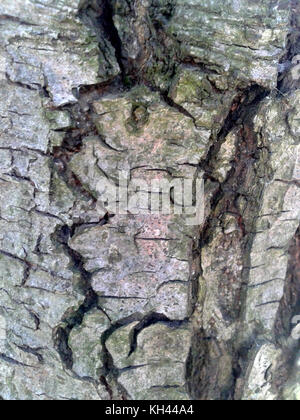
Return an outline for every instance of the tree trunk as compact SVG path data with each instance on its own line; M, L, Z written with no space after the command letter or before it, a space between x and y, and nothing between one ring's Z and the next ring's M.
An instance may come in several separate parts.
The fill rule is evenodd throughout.
M299 0L125 0L0 0L0 316L0 400L109 400L133 399L142 400L300 400L300 226L300 18Z

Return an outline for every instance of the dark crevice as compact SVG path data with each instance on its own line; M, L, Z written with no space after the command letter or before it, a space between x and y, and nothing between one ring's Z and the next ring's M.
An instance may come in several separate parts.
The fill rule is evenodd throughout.
M75 311L67 312L61 321L61 324L54 330L53 335L54 345L60 356L63 363L67 369L72 369L73 361L72 351L69 345L69 337L72 330L74 327L81 325L85 314L94 308L98 308L98 297L91 287L91 275L84 267L84 261L80 254L70 248L68 242L71 232L70 227L66 225L64 226L59 226L52 238L53 242L61 245L66 253L70 258L72 269L80 274L80 286L79 284L80 291L85 297L83 304Z
M113 390L111 386L108 382L105 376L103 375L101 375L99 379L101 384L104 386L108 393L111 401L112 400L114 399L114 394Z
M23 259L9 252L2 250L0 250L0 256L1 254L5 256L13 259L21 263L24 267L24 272L21 284L21 286L24 286L29 277L31 269L33 268L33 264L25 259Z
M154 85L148 81L144 79L140 81L142 82L141 83L150 89L150 91L154 92L159 94L162 101L164 102L172 108L186 117L190 118L193 122L196 128L196 121L193 115L186 109L181 105L176 103L169 95L169 90L164 90Z
M130 399L126 391L118 382L118 377L123 370L115 367L112 357L107 348L106 343L110 336L117 330L134 322L139 322L132 330L129 337L130 347L128 357L136 350L137 344L137 338L141 331L146 328L157 323L163 323L171 328L179 328L187 323L187 320L179 321L173 321L162 314L156 313L151 313L144 316L138 313L137 313L113 323L103 334L101 338L102 348L103 346L102 356L103 368L101 378L102 383L105 384L111 396L113 395L113 388L117 388L119 397L121 395L122 399ZM129 367L133 369L138 367ZM111 384L115 385L112 388Z
M114 217L115 216L108 213L106 213L104 217L98 220L100 221L97 222L81 223L73 223L73 224L70 229L70 238L71 238L80 231L93 226L103 226L107 224L112 217Z
M97 136L101 140L94 122L94 116L92 103L102 97L105 92L114 87L115 81L91 86L83 86L74 93L78 101L76 104L63 106L61 109L68 112L72 122L70 127L62 130L57 130L65 133L62 144L53 148L51 153L52 161L51 167L52 171L52 179L54 171L59 176L80 199L90 200L95 205L97 199L92 192L87 189L70 169L69 164L72 157L81 151L84 138L91 136ZM69 337L72 329L81 324L85 314L94 308L101 310L98 303L98 297L91 286L91 274L84 267L84 260L80 254L69 247L68 242L79 230L92 226L104 226L112 215L107 214L96 223L77 222L70 226L60 226L52 236L52 241L56 246L60 246L69 257L71 262L71 269L80 274L79 290L85 297L83 304L75 311L68 311L61 320L61 324L54 329L53 336L55 347L58 352L65 367L71 370L73 365L73 358L72 351L69 345ZM94 30L100 42L105 38L109 41L115 50L117 60L123 74L123 63L121 55L121 43L116 29L113 22L113 14L110 1L106 0L90 0L83 3L83 8L79 11L79 16L85 24ZM106 386L109 393L111 393L108 382L102 375L99 381Z
M40 26L37 24L36 24L33 22L26 21L18 17L11 15L5 14L1 14L0 17L0 21L8 21L16 23L23 25L32 27L36 26Z
M38 360L40 364L44 364L44 360L43 356L38 352L42 350L45 348L32 348L28 346L23 345L23 346L16 345L22 351L26 353L34 355Z
M98 0L98 3L102 5L102 13L97 19L98 23L103 27L104 33L107 38L115 49L116 58L121 70L121 71L124 82L125 72L122 54L122 43L121 41L113 20L113 11L112 6L110 0Z
M230 253L234 251L238 266L239 258L243 260L243 266L249 265L247 258L253 237L253 224L260 207L260 195L264 186L256 179L256 165L263 159L258 144L258 140L253 128L253 119L259 109L259 105L270 92L256 85L252 85L243 91L239 92L232 104L231 109L216 139L212 139L213 143L205 159L201 161L199 166L204 172L206 184L213 182L215 186L210 202L211 213L206 219L201 231L196 257L199 269L197 278L202 274L201 249L211 242L215 229L222 225L223 217L227 214L235 217L239 231L233 236L224 233L220 245L224 249L230 249ZM236 382L243 373L239 362L240 356L239 351L234 342L219 342L215 337L215 331L212 323L209 331L204 331L199 324L199 330L195 332L186 367L188 388L192 397L198 399L214 399L229 400L234 398ZM232 322L242 316L243 301L245 301L247 280L243 277L243 272L235 274L231 273L231 267L225 265L222 274L222 284L219 284L219 302L223 317ZM235 157L232 163L232 167L223 183L218 182L214 176L218 156L221 147L227 136L235 128L238 137L236 148ZM212 356L214 353L232 358L232 372L223 383L219 383L223 369L221 357ZM225 290L229 292L232 279L240 283L231 296L231 301L227 301ZM248 210L242 213L238 204L238 200L242 195L246 201ZM248 191L249 183L257 186L252 192ZM198 295L198 283L196 278L195 282L195 291ZM228 276L228 287L226 282ZM224 304L222 299L224 293Z
M53 336L54 346L59 354L64 365L67 369L71 370L73 366L73 356L72 351L69 345L69 337L72 330L76 327L81 325L85 314L89 312L92 309L97 307L98 297L91 288L87 293L83 304L76 311L72 312L62 319L62 324L55 328L53 332Z
M189 112L182 106L176 103L166 92L160 91L162 99L171 107L176 109L179 112L185 116L193 120L193 121L196 126L196 121L192 114Z
M52 157L51 168L52 173L51 178L50 199L53 193L53 177L55 172L61 178L80 200L90 201L91 206L95 206L97 199L93 192L89 190L71 170L69 164L73 156L82 150L84 139L91 136L97 136L101 142L94 120L93 102L100 99L106 91L113 89L116 82L112 81L108 83L104 83L92 86L83 86L75 92L78 101L76 104L63 106L61 110L68 112L71 118L71 126L59 131L64 133L64 138L60 146L54 147L50 155ZM80 280L76 287L85 297L83 304L76 310L71 309L66 312L60 323L53 331L53 339L55 348L59 354L65 369L72 370L73 365L73 355L69 343L69 337L72 330L82 324L85 314L95 308L104 313L109 318L99 305L98 296L91 287L91 280L92 274L84 268L84 261L81 255L69 246L69 239L81 230L93 226L104 226L113 215L107 213L96 222L75 221L71 226L65 225L59 226L52 236L52 240L55 246L61 247L70 259L70 268L76 273L80 275ZM112 25L112 12L108 1L88 1L80 12L80 16L85 24L92 26L98 37L106 36L115 48L118 61L121 68L120 49L116 35L116 31ZM104 353L104 374L100 375L98 383L102 383L106 388L109 394L113 395L113 389L110 385L111 378L109 357ZM118 386L119 392L127 398L125 390ZM82 380L87 380L95 382L92 378L78 378ZM105 378L108 373L108 379Z
M178 389L182 387L179 385L166 385L164 386L153 386L149 389Z
M7 363L17 366L24 367L29 367L33 368L35 367L18 361L10 357L3 353L0 353L0 359Z
M40 320L38 316L32 311L29 310L29 313L33 320L35 324L36 330L37 332L40 328Z
M82 20L86 25L91 27L96 33L100 42L103 37L107 39L115 50L115 56L121 71L122 80L124 83L125 75L124 60L122 56L122 44L117 30L114 24L113 17L113 11L112 6L110 0L90 0L85 4L84 8L80 9L79 15Z
M204 171L204 177L209 178L212 174L215 160L226 137L232 130L236 126L242 124L243 120L248 116L249 110L253 111L258 104L268 95L269 91L257 85L252 85L245 90L239 92L232 103L230 111L224 122L222 127L217 136L217 139L211 139L212 143L207 155L199 164L200 168ZM226 177L229 179L230 176Z
M11 79L8 73L5 73L7 81L9 84L21 87L22 88L27 89L32 91L36 91L39 86L38 84L36 89L30 85L24 83L18 82L11 80Z
M200 245L200 249L210 241L211 230L219 220L222 215L226 213L236 217L238 225L243 236L247 236L253 229L252 223L248 223L246 228L246 223L236 204L238 198L243 196L246 200L252 198L243 192L243 184L246 180L246 175L260 159L261 151L257 143L257 137L253 130L253 119L261 102L270 92L256 85L248 88L246 91L239 93L233 102L230 113L225 120L224 124L217 137L216 141L212 144L206 157L199 165L204 172L204 179L212 180L218 184L217 188L211 199L211 210L210 217L207 218L201 232ZM216 162L221 147L227 136L235 127L239 130L238 134L239 138L236 148L236 155L232 167L223 183L219 183L213 175L214 173ZM254 222L256 215L253 207L250 219Z
M68 112L71 118L71 126L61 131L65 135L60 146L54 146L50 155L52 159L50 164L51 170L50 199L53 194L53 178L55 173L63 180L74 194L81 199L92 200L94 206L97 200L95 192L90 190L88 186L84 185L76 174L70 169L69 164L73 156L81 152L84 143L84 139L91 137L97 137L102 144L104 140L100 137L94 120L95 116L93 109L93 102L100 99L106 91L110 89L110 85L96 85L92 86L83 86L80 90L78 97L78 103L71 105L67 105L63 107L64 111Z
M101 338L102 350L102 361L103 365L102 372L100 379L101 383L105 386L109 394L111 399L117 399L114 390L118 391L117 392L118 396L121 396L121 399L126 400L130 399L128 394L126 390L118 383L119 369L115 367L112 357L107 348L106 343L110 336L117 330L136 321L140 321L142 319L142 315L138 314L135 314L128 317L121 319L114 323L103 333Z
M129 352L128 357L135 352L135 351L137 347L137 343L138 335L146 328L152 325L159 323L163 323L169 326L174 328L178 328L180 327L188 321L177 321L173 321L169 319L169 318L162 314L156 313L151 313L147 315L136 325L132 331L130 338L131 343Z

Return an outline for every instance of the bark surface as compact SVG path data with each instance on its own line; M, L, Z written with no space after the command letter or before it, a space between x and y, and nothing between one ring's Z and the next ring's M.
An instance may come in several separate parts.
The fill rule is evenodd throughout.
M58 400L146 400L300 400L300 390L300 256L300 2L294 0L1 0L0 12L0 400ZM195 181L204 176L204 220L198 225L189 224L188 214L153 214L148 207L148 192L139 180ZM139 186L139 199L123 214L114 210L122 201L119 171L128 174L129 195L134 197ZM171 197L173 211L181 207L172 191L156 191L154 195ZM106 198L108 184L119 187L119 197ZM193 200L200 199L194 187Z

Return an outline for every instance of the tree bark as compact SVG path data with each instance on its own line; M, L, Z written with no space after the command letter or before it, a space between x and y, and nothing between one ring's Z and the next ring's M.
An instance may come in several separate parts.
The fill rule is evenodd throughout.
M1 0L0 16L0 399L9 400L148 400L300 400L299 342L300 300L300 124L300 4L298 0L227 0L26 0ZM177 191L183 186L191 190L189 207ZM188 212L196 205L203 217ZM197 186L204 180L204 196ZM164 200L171 205L161 212Z

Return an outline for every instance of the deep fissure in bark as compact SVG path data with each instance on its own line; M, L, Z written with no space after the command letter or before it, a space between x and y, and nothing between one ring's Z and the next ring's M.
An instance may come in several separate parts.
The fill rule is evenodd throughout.
M259 199L263 186L256 178L255 167L261 159L261 151L257 143L257 138L253 128L253 119L262 100L270 93L256 84L237 94L230 111L216 140L212 145L206 158L200 164L207 182L216 183L215 192L212 197L210 215L206 220L200 234L199 251L211 242L215 230L220 224L226 214L232 215L236 220L239 231L233 239L224 232L220 246L225 248L229 246L232 252L236 246L236 251L242 258L244 267L247 267L247 258L253 237L253 223L260 206ZM234 398L236 380L243 373L239 362L241 349L235 349L235 342L220 342L215 338L213 325L208 332L199 325L194 334L191 348L187 363L187 380L189 392L194 399L205 399L228 400ZM228 265L224 270L222 281L219 285L220 295L220 307L226 320L237 319L242 313L243 303L245 299L247 276L245 272L240 272L241 282L237 291L231 297L230 306L223 295L224 291L230 290L230 282L226 285L226 275L229 281L238 281ZM227 136L235 127L238 131L238 140L236 146L235 159L225 181L221 184L213 177L217 157L221 147ZM218 383L220 373L224 367L220 358L214 358L211 354L230 355L232 359L232 369L231 374L224 383ZM238 201L239 197L243 197L247 202L249 210L242 214L239 208ZM256 185L255 191L248 191L249 183ZM203 274L201 266L201 255L199 255L200 263L199 277Z
M96 136L101 140L94 122L94 115L92 107L92 102L100 98L110 85L99 85L82 87L76 104L64 106L63 110L68 112L71 118L71 127L62 131L65 133L63 141L61 145L53 148L52 155L52 173L56 173L63 180L79 199L87 200L91 202L91 206L95 206L97 199L92 192L87 189L73 172L69 168L70 159L82 150L84 137L92 136ZM67 369L72 370L73 364L73 356L72 351L69 345L69 337L72 330L81 325L85 315L93 309L97 308L106 314L99 306L98 301L98 297L91 286L91 273L84 269L84 260L82 256L68 245L68 241L81 229L91 226L105 226L113 215L107 214L103 217L99 217L98 222L88 223L80 220L75 222L70 226L67 225L59 226L56 231L52 236L52 240L55 246L60 246L69 257L71 262L71 269L80 274L79 292L85 296L83 304L75 311L67 312L53 332L53 339L55 347L60 356L63 363ZM102 374L98 382L104 384L109 394L113 392L108 383ZM104 368L105 373L109 371L105 366Z
M70 258L74 271L75 271L80 273L80 292L85 295L85 299L82 305L75 311L65 314L61 321L61 324L53 331L53 338L55 347L60 355L62 361L67 369L72 369L73 365L73 357L71 348L69 346L69 337L72 330L77 326L81 325L85 314L89 312L92 308L98 307L98 297L91 287L91 274L84 269L84 261L80 255L69 247L68 242L71 231L68 226L63 226L58 228L53 238L53 241L62 245L65 251Z
M103 365L102 373L99 380L109 389L109 395L116 397L113 389L117 389L117 396L123 399L130 399L128 394L124 388L119 384L118 379L121 371L131 369L130 366L123 369L119 369L115 367L112 357L107 348L106 343L110 336L117 330L134 322L139 322L132 330L129 337L130 351L129 349L128 357L134 353L137 347L137 340L138 336L145 328L158 323L162 323L169 326L171 328L178 328L186 324L189 320L174 321L162 314L152 312L144 316L138 313L132 315L123 319L121 319L114 323L103 333L101 338L102 350L102 358L101 358Z
M152 325L154 325L158 323L162 323L174 328L178 328L183 325L187 322L187 320L177 321L171 321L169 318L162 314L156 313L151 313L147 315L135 326L135 327L132 331L132 333L130 339L131 343L129 352L128 357L135 352L135 351L137 347L137 343L138 335L146 328Z

